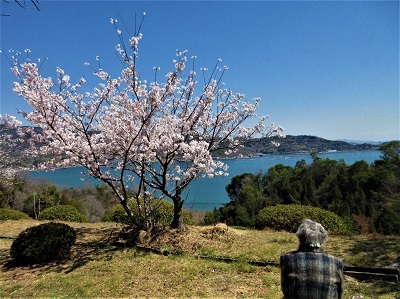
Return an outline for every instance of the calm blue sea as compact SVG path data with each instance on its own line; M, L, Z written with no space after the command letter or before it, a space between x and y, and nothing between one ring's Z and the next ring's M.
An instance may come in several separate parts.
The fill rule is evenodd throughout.
M289 166L294 166L297 161L304 159L308 164L312 162L312 157L308 154L272 155L274 154L254 158L232 159L227 159L223 161L229 165L229 177L200 178L190 184L185 194L186 197L185 208L195 210L211 210L224 204L230 201L225 190L225 186L230 183L232 177L246 172L251 173L265 172L271 167L280 163ZM53 182L61 188L76 188L91 185L102 184L102 182L80 174L85 169L81 167L74 167L76 168L61 169L51 172L44 172L31 171L30 173L33 178L37 179L41 178ZM346 164L352 164L357 161L364 160L371 163L380 158L381 151L352 151L350 152L342 152L322 153L317 155L323 159L328 158L334 160L344 160Z

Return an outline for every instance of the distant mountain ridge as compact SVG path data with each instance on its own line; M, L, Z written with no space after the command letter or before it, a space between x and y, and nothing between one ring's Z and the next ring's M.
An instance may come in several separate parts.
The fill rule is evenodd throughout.
M335 141L329 140L319 137L307 135L300 135L296 136L292 135L288 135L284 138L275 137L264 139L254 139L245 143L244 147L239 150L239 153L245 156L255 156L265 154L284 154L305 153L318 152L341 151L352 151L375 150L379 150L379 145L366 143L360 144L354 144L343 141ZM271 141L279 143L279 146L275 146Z
M377 146L382 145L380 144L387 142L385 141L367 141L353 140L345 139L341 139L338 141L342 141L352 144L364 144L379 145Z
M378 150L380 145L367 143L359 144L351 143L344 141L334 141L325 139L320 137L305 135L300 135L296 136L292 135L288 135L284 138L273 137L269 138L253 139L245 143L243 148L240 148L238 152L231 156L241 156L245 157L258 156L265 154L282 154L305 153L318 152L341 151L351 151L374 150ZM21 153L28 147L26 142L19 142L15 145L6 141L18 138L17 130L0 126L0 152L4 153L7 152L17 161L21 162L24 160L23 164L30 164L26 156L23 160ZM214 153L214 156L221 158L227 157L224 152L221 150ZM280 144L279 146L275 146L272 141Z

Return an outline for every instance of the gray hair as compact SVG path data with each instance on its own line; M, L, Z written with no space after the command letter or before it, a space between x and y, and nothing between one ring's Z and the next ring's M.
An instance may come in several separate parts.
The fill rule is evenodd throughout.
M300 245L307 245L313 247L320 247L328 240L328 236L327 232L321 224L313 221L309 219L304 219L298 229L295 235L299 238Z

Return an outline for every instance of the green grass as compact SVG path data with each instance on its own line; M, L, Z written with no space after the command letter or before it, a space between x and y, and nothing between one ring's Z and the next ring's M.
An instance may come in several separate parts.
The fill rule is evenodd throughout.
M22 297L77 298L104 297L198 297L241 298L282 298L280 287L280 268L272 266L262 267L249 265L246 261L253 259L278 262L280 254L296 249L297 241L294 234L284 232L245 230L222 227L212 227L190 226L181 233L173 231L160 232L157 239L149 240L143 245L182 253L178 255L161 255L136 248L120 248L109 245L105 246L107 240L117 235L120 227L110 223L67 223L77 229L77 241L68 260L41 265L18 267L10 265L9 250L13 239L0 238L0 298ZM400 242L399 238L374 235L346 236L334 236L329 239L325 248L327 252L342 258L347 265L373 266L380 267L387 266L399 257ZM366 298L400 298L400 284L382 281L362 282L346 275L345 297L362 296ZM31 220L17 220L0 222L0 237L15 237L25 228L41 222ZM210 259L201 259L196 256L203 255L237 258L237 262L227 263Z

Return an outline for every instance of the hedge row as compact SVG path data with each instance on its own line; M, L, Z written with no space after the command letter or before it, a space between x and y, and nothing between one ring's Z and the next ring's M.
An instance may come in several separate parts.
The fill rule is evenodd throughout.
M348 231L349 229L343 220L337 215L332 212L316 207L299 205L277 205L273 206L267 207L260 211L256 219L256 225L258 229L271 228L277 230L284 230L292 232L296 232L303 219L307 218L320 223L324 226L325 229L329 231L342 232Z
M59 206L54 206L46 209L40 213L38 219L41 220L58 220L72 222L87 222L87 221L86 217L77 210L74 206L68 205L57 205Z
M25 213L20 211L7 208L0 208L0 220L14 220L25 219L29 219L30 217Z
M173 219L174 212L174 208L173 204L165 200L154 199L150 202L152 206L157 208L153 215L153 220L157 223L163 225L170 225ZM130 222L128 217L122 205L118 204L103 216L102 221L109 222L115 222L129 224ZM195 223L190 213L183 209L183 223L191 225ZM138 211L137 204L132 201L128 204L131 209L134 215L138 215ZM143 206L143 203L140 204Z
M40 220L56 220L72 222L85 222L87 221L86 217L77 210L74 206L68 205L58 205L46 209L41 212L38 218ZM152 199L151 205L158 207L153 215L154 222L164 225L170 225L173 219L174 209L173 204L165 200ZM101 221L111 222L115 222L129 224L129 219L122 205L119 204L104 214ZM29 219L29 216L21 211L9 209L0 209L0 220L8 220ZM183 222L190 225L194 224L191 214L185 210L183 210ZM135 216L138 215L138 211L137 204L132 201L129 205Z

